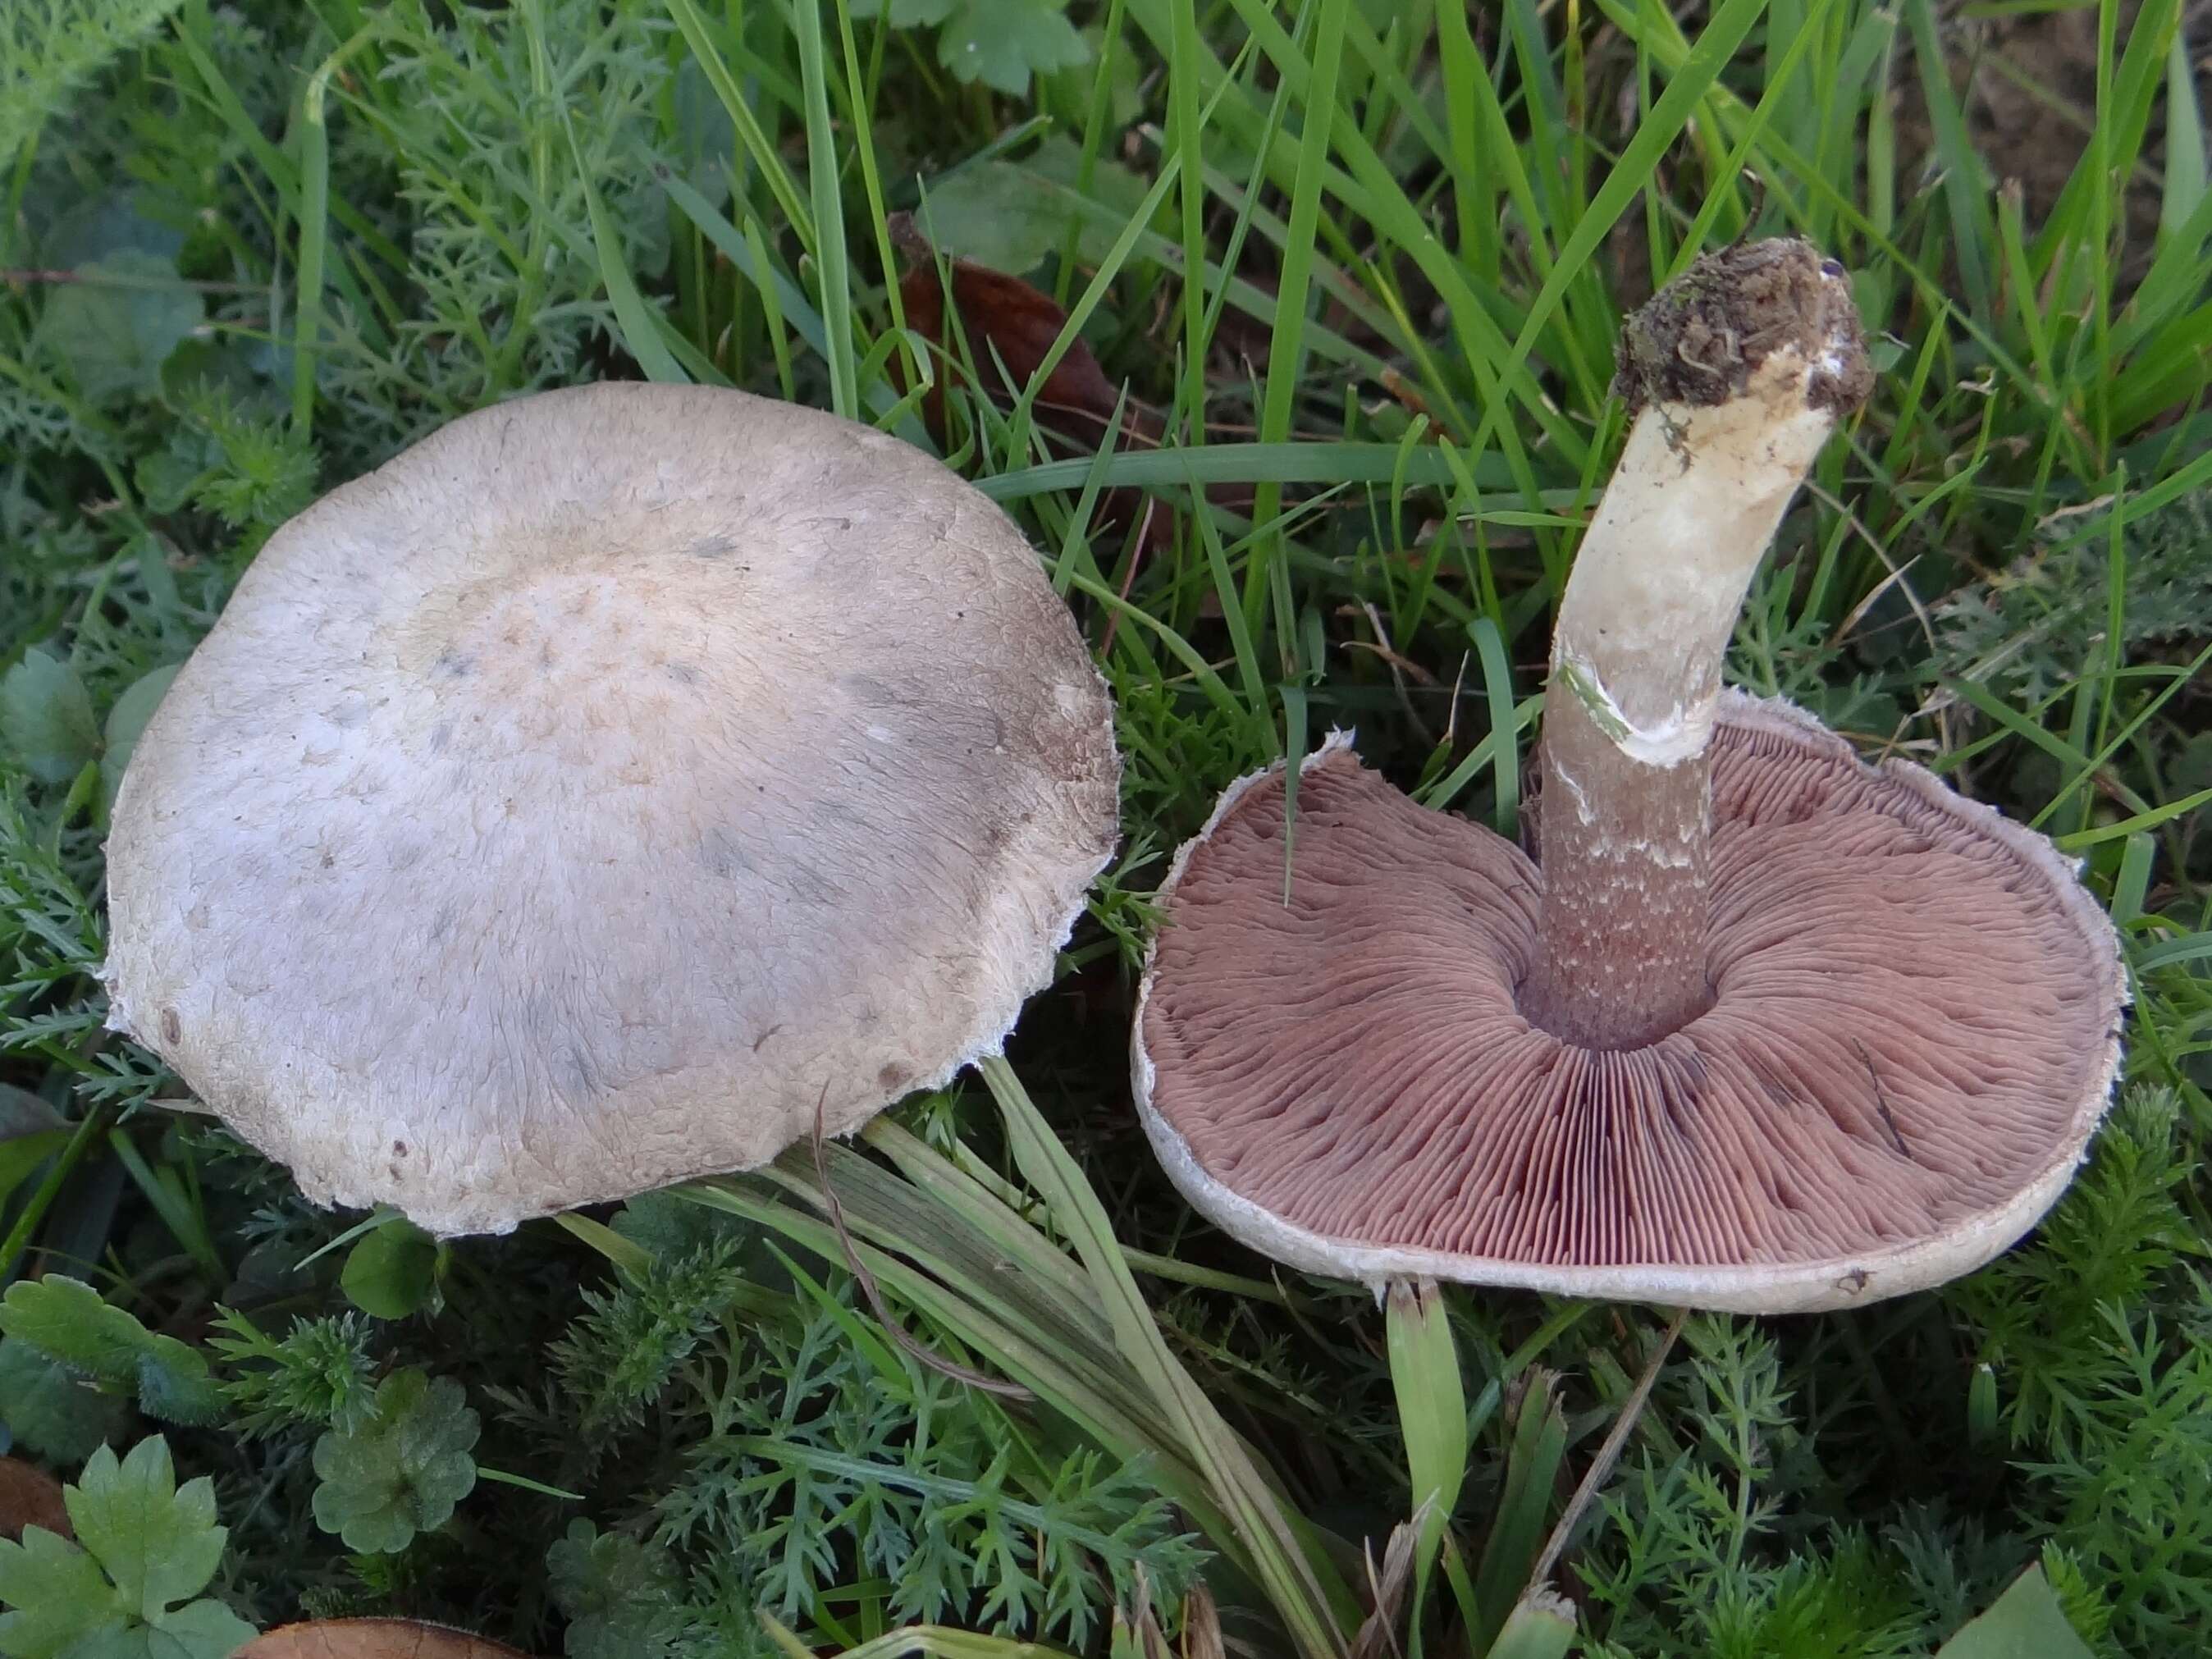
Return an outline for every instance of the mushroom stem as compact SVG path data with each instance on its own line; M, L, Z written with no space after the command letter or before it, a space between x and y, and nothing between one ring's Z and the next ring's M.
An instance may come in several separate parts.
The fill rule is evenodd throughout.
M1642 1045L1681 1026L1711 1003L1705 956L1710 905L1711 737L1724 653L1750 580L1796 489L1839 418L1863 402L1871 379L1843 269L1798 240L1743 245L1702 260L1626 323L1617 387L1639 412L1583 542L1559 608L1551 660L1544 732L1540 858L1544 881L1539 952L1520 994L1523 1014L1564 1040L1599 1049Z

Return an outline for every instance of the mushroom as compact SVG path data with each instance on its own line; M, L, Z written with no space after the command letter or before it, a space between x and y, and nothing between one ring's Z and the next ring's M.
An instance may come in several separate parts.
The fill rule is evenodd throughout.
M1800 240L1744 245L1701 260L1626 325L1617 387L1636 417L1560 602L1546 702L1538 863L1484 828L1418 805L1359 763L1342 733L1301 762L1291 835L1282 766L1238 781L1173 863L1135 1018L1133 1089L1158 1157L1190 1201L1235 1236L1291 1266L1372 1282L1410 1275L1750 1312L1851 1306L1935 1284L1980 1266L2023 1234L2063 1190L2109 1099L2126 988L2113 927L2050 842L1899 759L1869 766L1806 712L1721 688L1722 657L1749 580L1807 468L1872 383L1844 272Z
M272 537L147 726L118 795L109 848L111 1024L155 1050L241 1137L285 1164L317 1201L391 1205L435 1234L507 1230L521 1219L705 1173L757 1166L817 1127L847 1134L891 1101L996 1051L1026 997L1042 987L1116 839L1118 763L1105 685L1028 543L997 507L936 461L891 437L830 416L724 390L609 383L532 396L467 416L323 499Z

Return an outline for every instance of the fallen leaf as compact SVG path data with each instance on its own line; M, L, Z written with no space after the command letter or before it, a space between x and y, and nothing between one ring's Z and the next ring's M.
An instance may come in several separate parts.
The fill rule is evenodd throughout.
M394 1619L350 1619L304 1622L275 1628L236 1650L232 1659L526 1659L516 1650L463 1631L415 1620Z
M940 376L965 374L963 358L972 362L988 396L1002 405L1011 405L1036 374L1067 320L1067 313L1046 295L1020 278L969 259L951 258L942 283L931 246L908 216L900 215L892 221L893 239L915 263L900 280L908 324L941 348ZM1066 441L1069 453L1093 453L1114 427L1120 395L1085 342L1075 337L1039 389L1034 404L1040 426ZM1158 444L1163 423L1156 412L1133 398L1121 407L1121 435L1146 448ZM942 377L927 401L926 414L939 436L943 437ZM945 301L949 286L952 305L949 319Z
M74 1537L58 1481L35 1467L15 1458L0 1458L0 1538L19 1542L25 1526L39 1526L66 1540Z
M924 416L941 443L946 440L943 387L971 361L993 402L1010 407L1036 374L1067 320L1067 313L1046 295L1017 276L957 257L947 261L942 280L933 248L909 215L901 214L890 225L894 241L915 263L900 280L907 322L939 348L938 379L924 401ZM1158 447L1165 424L1157 411L1133 398L1124 400L1079 335L1045 378L1032 404L1037 425L1060 456L1092 455L1103 446ZM1090 526L1097 537L1117 536L1133 522L1140 524L1138 544L1123 577L1123 598L1146 556L1171 536L1171 514L1134 488L1122 487L1100 493ZM1119 613L1109 618L1101 649L1109 651ZM952 315L948 319L945 298L949 288Z

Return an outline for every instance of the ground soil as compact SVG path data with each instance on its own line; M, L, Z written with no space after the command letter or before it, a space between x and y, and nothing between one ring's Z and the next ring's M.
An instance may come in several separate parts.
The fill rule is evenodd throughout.
M1961 94L1973 143L1996 180L2019 182L2026 222L2032 233L2053 207L2085 150L2095 112L2099 8L2092 3L2065 10L1998 18L1976 18L1960 0L1946 0L1939 23L1952 83ZM2151 251L2160 211L2166 148L2162 124L2155 120L2142 162L2123 185L2129 250L2123 270L2137 272ZM1909 36L1900 29L1896 79L1902 185L1915 184L1923 161L1934 153L1920 80ZM2196 69L2199 103L2212 107L2212 0L2190 0L2184 12L2184 39ZM2123 50L2140 5L2123 6L2115 51Z

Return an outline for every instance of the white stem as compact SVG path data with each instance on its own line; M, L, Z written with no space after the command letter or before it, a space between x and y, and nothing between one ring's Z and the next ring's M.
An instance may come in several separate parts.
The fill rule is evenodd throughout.
M1768 358L1741 395L1713 408L1655 403L1639 414L1582 545L1560 606L1552 668L1604 719L1624 725L1620 747L1638 763L1670 764L1703 752L1720 683L1721 661L1753 574L1798 486L1834 428L1834 412L1808 401L1814 369L1792 348Z

